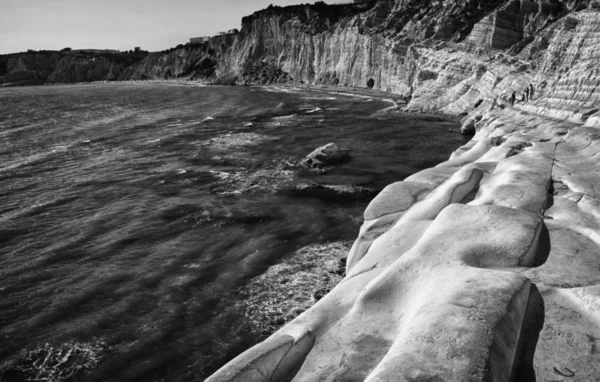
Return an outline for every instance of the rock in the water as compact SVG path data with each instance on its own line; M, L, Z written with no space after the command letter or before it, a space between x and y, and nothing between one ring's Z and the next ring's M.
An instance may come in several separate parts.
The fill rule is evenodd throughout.
M375 189L368 187L356 185L342 185L322 184L310 183L312 184L303 183L299 183L289 190L290 193L296 196L307 197L314 197L326 200L345 201L353 201L364 200L372 198L377 192Z
M231 376L249 381L251 371L259 367L262 374L256 381L268 381L281 375L292 376L294 381L332 380L397 381L421 380L464 381L554 380L561 377L584 381L598 380L600 356L594 349L600 345L600 265L598 231L600 224L600 175L597 164L600 151L600 134L588 118L587 125L568 121L573 114L565 113L561 121L552 113L517 112L508 108L496 108L484 114L471 141L455 151L448 161L389 186L375 198L365 212L365 222L347 260L345 278L330 293L320 297L316 304L277 332L273 337L251 349L218 371L210 382ZM536 100L538 107L560 107L556 98ZM273 345L282 342L290 356L279 355Z
M325 145L318 148L312 152L303 160L302 164L314 168L321 168L325 166L337 164L345 160L348 156L346 152L342 150L334 143L329 143Z

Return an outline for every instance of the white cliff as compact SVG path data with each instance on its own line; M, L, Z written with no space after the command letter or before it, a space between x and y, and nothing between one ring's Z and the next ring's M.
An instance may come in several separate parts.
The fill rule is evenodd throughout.
M512 381L600 381L600 182L600 90L600 11L598 2L495 1L493 9L462 29L459 23L447 23L459 8L464 15L476 2L431 2L441 10L437 20L412 18L406 25L419 22L422 42L412 44L396 57L388 45L401 31L362 38L379 41L369 57L377 64L348 67L343 52L337 55L333 46L358 47L351 28L328 31L336 42L311 58L316 77L334 70L338 79L356 84L373 75L377 87L411 96L407 111L436 111L465 116L463 128L475 134L470 142L458 149L447 161L385 188L366 209L362 228L348 256L346 278L315 305L267 339L228 363L207 381ZM301 70L283 63L292 77L298 77ZM388 6L395 10L411 2L398 1ZM388 49L382 56L373 52ZM357 55L350 62L362 62Z

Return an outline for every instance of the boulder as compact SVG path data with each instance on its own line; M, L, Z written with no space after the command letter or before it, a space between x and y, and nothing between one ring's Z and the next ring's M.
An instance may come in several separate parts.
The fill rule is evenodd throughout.
M306 157L302 162L303 165L314 168L321 168L325 166L337 164L343 161L348 157L347 152L341 149L334 143L329 143L316 149L308 155Z
M482 120L482 115L468 115L470 116L464 118L462 122L461 128L460 130L463 135L474 135L476 132L476 123Z

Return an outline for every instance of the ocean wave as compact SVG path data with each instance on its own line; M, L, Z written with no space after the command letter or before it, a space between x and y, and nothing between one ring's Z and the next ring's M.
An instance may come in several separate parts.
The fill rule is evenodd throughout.
M285 93L295 93L306 90L304 89L303 89L295 87L289 87L275 86L272 85L268 86L261 86L261 90L266 91L264 92Z
M373 97L368 95L354 94L350 93L336 92L328 92L328 94L334 94L341 95L349 97L358 98L367 99L372 101Z
M318 107L317 107L313 109L305 112L305 113L309 114L314 113L321 111L322 111L322 109Z
M11 139L11 137L10 136L16 133L22 133L28 130L38 127L43 126L47 124L47 121L43 121L45 122L27 124L23 126L3 131L0 131L0 140L7 138L7 139Z
M325 97L311 96L313 97L308 96L306 97L301 97L302 100L336 100L339 98L333 97Z
M292 115L288 115L275 117L272 119L279 121L284 120L288 120L293 118L297 116L297 114L290 114Z
M390 106L380 110L372 114L371 117L378 117L383 116L389 113L390 112L398 110L398 108L396 104L392 105L394 106Z
M69 148L73 146L74 144L70 145L66 145L56 146L49 151L38 153L23 157L2 166L0 166L0 173L19 169L23 167L34 165L40 163L45 162L52 157L63 153L67 152Z
M166 380L202 379L235 351L256 340L244 332L250 320L236 310L237 296L227 305L223 297L285 258L299 259L291 280L310 280L298 271L325 251L316 247L306 259L293 252L314 242L354 239L364 207L362 200L336 185L297 193L293 185L326 179L333 184L355 184L331 181L332 174L316 174L298 165L304 156L318 146L335 139L355 149L353 163L335 168L352 179L377 167L372 183L398 178L396 145L422 141L422 130L414 141L409 139L414 129L405 129L394 121L370 121L367 115L389 105L378 102L368 103L340 96L337 101L302 101L307 89L296 95L245 88L215 87L188 90L152 84L135 85L115 83L109 92L89 86L90 98L82 97L79 85L67 87L74 114L61 113L67 103L52 97L40 98L38 109L9 125L22 130L0 139L0 181L0 249L8 254L0 257L0 294L7 296L0 304L6 359L20 367L37 366L47 360L60 360L73 348L84 364L98 354L102 363L90 363L91 380L120 379L142 380L149 375ZM323 294L322 287L312 288L307 285L297 292L311 303ZM53 95L58 87L23 89ZM327 276L338 269L336 258L333 269L314 266ZM402 141L388 142L390 133L403 135ZM42 116L47 117L47 123L29 130ZM279 285L285 274L279 272L272 285ZM330 113L330 106L340 108L345 112ZM269 314L262 306L253 312ZM24 353L30 358L19 364L19 360ZM310 95L328 97L324 91ZM310 279L325 281L320 274ZM317 121L328 125L319 129Z
M290 114L292 115L287 115L283 116L273 117L271 122L268 123L267 126L274 127L278 127L285 126L289 125L294 122L294 121L297 116L297 114Z

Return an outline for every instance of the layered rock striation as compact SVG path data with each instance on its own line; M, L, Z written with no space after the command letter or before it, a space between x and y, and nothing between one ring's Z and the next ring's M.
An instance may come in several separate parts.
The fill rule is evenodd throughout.
M185 45L165 52L153 53L140 63L131 66L119 79L145 79L190 78L222 83L260 83L287 82L366 87L370 79L376 89L409 96L416 92L428 90L427 81L445 81L453 84L481 71L479 62L499 61L489 52L504 52L510 58L527 47L534 46L533 42L540 34L575 11L588 9L590 0L568 1L510 1L504 0L486 1L478 0L462 1L380 0L350 4L330 5L319 3L281 8L272 6L243 19L240 33L214 37L203 44ZM453 57L458 52L470 53L479 59L475 62L460 55ZM447 52L448 56L440 59L432 58L429 53ZM279 71L279 76L269 75L267 68L272 72Z

